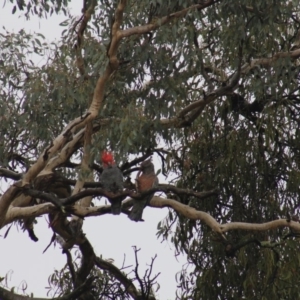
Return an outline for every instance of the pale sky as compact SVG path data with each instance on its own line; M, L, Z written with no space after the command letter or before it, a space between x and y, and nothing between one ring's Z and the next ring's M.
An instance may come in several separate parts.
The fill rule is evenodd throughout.
M112 258L116 267L121 267L126 254L126 265L134 267L134 254L132 245L142 249L139 253L139 260L141 271L145 270L156 253L157 257L154 266L153 275L161 271L158 281L161 287L158 293L160 299L175 299L176 284L175 279L175 274L180 271L185 261L184 257L175 258L173 246L165 242L161 243L156 237L157 223L166 216L168 209L156 209L147 207L144 212L143 217L145 222L131 222L126 215L115 216L111 215L86 218L83 229L94 248L96 255L101 255L105 259ZM10 288L14 286L21 288L23 283L28 284L27 293L34 293L34 296L46 297L48 282L48 276L53 273L54 269L60 270L66 264L66 259L60 248L51 246L46 253L42 253L49 243L53 233L48 227L45 216L38 218L38 223L35 227L35 232L40 241L36 243L30 240L27 233L12 227L6 239L2 238L8 227L3 228L0 232L0 247L1 251L0 260L0 277L10 274L8 284ZM0 32L3 32L3 25L9 31L18 32L21 28L31 33L40 32L50 41L58 39L63 28L57 25L67 17L54 15L46 19L40 19L33 17L28 21L23 17L19 17L20 13L17 11L14 16L11 13L13 6L10 2L4 8L0 6ZM73 0L70 6L74 14L80 15L82 2ZM160 183L168 183L163 175L159 176ZM156 169L161 168L156 163Z

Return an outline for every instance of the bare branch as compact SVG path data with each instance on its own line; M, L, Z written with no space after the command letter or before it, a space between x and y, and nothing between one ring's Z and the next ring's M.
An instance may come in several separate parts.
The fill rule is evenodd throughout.
M150 267L145 271L143 278L140 277L139 272L138 252L141 250L136 247L137 246L133 246L135 258L135 267L133 271L135 276L135 281L136 279L139 284L140 288L140 295L138 299L149 299L155 300L155 298L152 292L153 285L156 283L156 278L158 277L160 273L159 273L152 278L151 277L154 262L157 256L155 254L155 257L151 259Z
M117 198L121 196L124 197L129 196L135 199L139 199L158 191L167 192L173 192L180 195L187 195L194 196L198 198L203 199L213 195L217 195L218 194L217 190L214 190L202 192L197 192L187 189L183 189L175 187L171 185L162 184L157 187L153 188L141 193L133 192L135 191L126 190L114 194L105 190L101 188L89 189L84 190L78 193L67 198L61 200L63 205L69 205L74 204L78 200L86 196L104 196L111 199ZM40 197L43 198L43 193L40 193ZM47 194L47 199L49 196Z
M138 282L141 290L142 297L146 296L145 295L145 289L142 279L140 278L138 269L139 267L138 257L137 255L140 250L139 248L138 250L136 246L133 246L134 250L135 258L135 266L134 270L135 278Z
M158 208L168 207L173 209L178 213L191 220L199 220L203 222L213 230L218 233L224 238L223 233L234 230L264 231L285 227L288 227L295 231L300 231L300 223L286 219L280 219L265 223L259 224L236 222L220 224L211 216L207 212L199 211L189 206L172 199L168 199L156 196L151 199L149 206L151 207ZM38 216L52 211L56 208L51 203L44 203L36 206L23 208L10 208L3 226L15 220L30 216L31 217ZM89 207L85 208L75 205L71 209L71 213L81 217L98 216L105 214L110 213L110 206ZM131 199L123 201L122 207L126 210L126 208L132 206L133 202ZM66 212L70 208L66 207Z
M207 225L213 230L221 235L222 235L222 231L220 227L220 225L212 216L205 212L201 211L199 211L187 205L181 203L177 201L171 199L167 199L156 196L155 196L151 199L150 204L151 207L159 208L168 207L172 208L178 213L189 219L195 220L199 220L203 222Z
M234 230L239 230L260 231L266 231L284 227L287 227L292 229L296 231L300 231L300 223L291 220L285 219L279 219L272 221L268 222L259 224L255 223L250 223L236 222L228 223L221 225L220 224L220 228L223 233Z
M2 228L5 222L6 215L11 204L14 198L18 195L19 191L17 187L15 186L10 186L2 196L0 199L0 228Z
M91 181L93 181L93 171L91 170L89 166L91 161L91 155L90 151L91 147L91 139L93 131L93 127L91 122L89 122L86 126L86 128L84 136L84 144L82 161L81 166L82 174L78 179L76 183L75 187L73 191L73 195L80 191L83 187L86 180ZM88 196L83 198L82 198L79 204L85 207L89 207L92 200L92 196ZM82 175L85 174L85 176Z
M137 300L139 295L136 288L130 279L128 279L126 275L122 272L115 266L113 264L98 257L95 258L95 263L100 269L105 270L106 270L112 274L118 281L122 283L125 288L126 292L132 297Z
M49 160L49 161L45 167L45 169L38 175L40 176L44 176L44 175L52 173L55 168L62 164L68 159L75 149L75 147L79 140L83 138L85 131L85 129L81 129L77 134L72 137L72 139L67 142L58 155Z
M6 217L3 223L0 227L1 228L6 225L16 220L22 219L24 218L41 216L42 215L53 212L54 211L58 209L52 204L50 203L44 203L38 205L27 207L10 207L8 211L7 212Z
M15 180L20 180L22 176L22 174L21 173L17 173L10 170L4 168L0 168L0 176L3 177L9 178Z
M290 228L296 231L300 231L300 223L290 220L286 219L282 219L276 220L270 222L259 224L251 223L235 222L223 224L219 224L214 218L205 212L199 211L195 209L171 199L165 199L160 197L154 196L150 202L150 206L159 208L164 207L171 207L179 213L188 218L194 220L201 220L213 230L218 233L222 234L228 231L237 230L261 231L265 231L279 228L286 227Z
M135 199L139 199L152 193L158 191L175 193L179 195L184 195L193 196L202 199L215 195L218 195L218 191L214 190L201 192L197 192L187 189L181 189L174 186L161 184L157 188L153 188L140 194L130 190L125 190L122 192L115 194L102 189L102 188L87 189L69 197L62 199L57 198L54 194L44 192L32 189L22 189L25 193L34 197L39 198L54 204L59 207L63 205L66 206L64 210L77 216L81 217L95 215L101 215L110 213L110 206L104 206L98 207L95 211L91 208L86 209L81 209L79 205L76 205L72 207L68 207L68 206L85 197L90 196L103 196L112 199L122 196L123 197L129 196ZM48 203L27 207L10 207L6 217L2 226L3 226L15 220L23 218L34 217L57 211L53 205L49 205ZM125 214L127 210L132 204L127 205L131 202L127 201L127 203L122 210Z

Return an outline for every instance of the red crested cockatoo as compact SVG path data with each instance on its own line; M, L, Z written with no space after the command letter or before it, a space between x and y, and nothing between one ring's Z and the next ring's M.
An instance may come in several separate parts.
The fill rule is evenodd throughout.
M151 158L141 163L140 167L140 171L138 172L136 181L137 185L137 191L140 192L144 192L154 187L158 187L158 179L155 173L155 171L153 163L151 162ZM143 198L138 200L134 200L134 204L130 213L129 216L130 219L137 222L142 220L142 217L143 211L145 207L149 203L152 198L154 194L153 192L152 194L148 195ZM142 173L141 175L139 174Z
M102 159L103 172L101 173L100 178L100 182L102 185L103 189L104 189L110 192L115 193L119 192L123 190L123 175L121 171L117 166L115 163L113 155L111 152L103 151L101 159ZM124 198L125 197L119 197L115 199L109 199L109 200L111 204L111 210L112 214L117 215L121 213L121 203Z

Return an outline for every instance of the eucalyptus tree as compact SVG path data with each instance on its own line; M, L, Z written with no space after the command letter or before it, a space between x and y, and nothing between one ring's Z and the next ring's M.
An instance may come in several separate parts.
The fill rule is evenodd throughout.
M68 265L52 278L52 284L59 288L60 299L155 299L154 287L159 279L149 271L146 275L124 273L110 262L96 256L88 237L82 230L83 218L111 214L110 205L94 206L93 199L123 197L122 213L128 215L134 202L156 191L163 192L151 199L147 209L169 207L169 213L158 225L158 236L173 243L177 252L186 254L187 263L176 277L178 288L173 297L180 299L299 299L299 208L300 154L299 108L300 6L299 1L230 1L226 0L186 1L124 1L83 1L81 18L72 16L68 9L69 1L16 1L12 13L23 13L29 18L34 15L51 17L53 13L64 12L66 18L60 42L47 44L40 33L29 34L24 31L14 34L2 30L0 59L1 69L0 135L1 178L11 180L0 201L0 228L21 225L33 240L37 240L34 231L35 218L47 214L54 239L60 243ZM161 173L174 178L170 185L163 184L142 193L135 192L133 173L138 170L139 164L155 153L160 157ZM102 171L100 157L102 150L113 151L126 180L124 190L115 195L100 187L99 175ZM19 299L17 295L0 288L1 299ZM70 251L75 244L79 247L80 256L74 261ZM44 58L44 64L38 66L31 58L33 54Z

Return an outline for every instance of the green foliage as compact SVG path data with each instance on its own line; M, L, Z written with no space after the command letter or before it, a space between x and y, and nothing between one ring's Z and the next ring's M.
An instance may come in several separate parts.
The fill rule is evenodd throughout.
M63 12L66 16L67 12L67 9L66 11L67 6L70 1L71 0L54 0L46 1L30 0L24 1L26 0L8 0L12 3L16 3L16 5L14 5L12 10L12 14L15 14L17 10L24 11L27 18L30 18L30 15L36 15L40 17L46 17L50 15L50 16L54 13L58 13Z
M92 152L98 161L99 149L110 148L115 151L119 162L125 162L130 155L137 155L163 146L165 162L162 173L176 175L176 186L201 191L218 188L220 194L201 200L193 197L181 196L176 200L211 214L219 223L236 222L261 223L293 215L300 203L299 191L300 173L299 62L288 55L266 65L261 63L245 72L247 64L257 59L275 57L278 52L288 52L294 41L300 22L298 1L280 1L262 0L232 1L219 1L203 10L191 9L185 17L176 18L152 32L125 37L118 48L119 69L111 77L105 91L104 103L97 120L103 125L93 136ZM22 31L16 34L4 33L0 35L1 47L5 50L0 52L0 82L2 86L0 108L0 146L1 166L24 172L70 121L84 113L89 106L98 79L103 73L108 63L107 48L110 42L111 25L116 5L114 1L99 1L98 5L86 31L82 51L87 78L79 74L76 64L74 25L77 20L71 16L62 24L67 26L59 43L47 45L41 34L30 35ZM233 231L226 233L227 245L206 226L199 221L188 220L170 210L168 217L158 225L158 236L172 241L177 252L187 254L188 265L177 277L179 288L177 294L180 299L298 299L300 258L298 251L298 234L281 229L265 232ZM161 18L192 5L195 1L127 1L122 29L158 22ZM162 121L176 117L183 108L205 97L211 92L226 85L241 63L241 77L235 90L222 95L215 101L207 105L198 118L185 128L164 125ZM12 11L27 9L26 14L48 15L60 11L66 12L68 1L27 1L16 1L18 6ZM55 273L50 281L62 291L71 289L69 279ZM43 63L38 65L30 59L33 54L43 56ZM67 165L62 167L66 174L72 173ZM70 158L74 160L80 155L78 150ZM238 56L242 46L242 58Z

